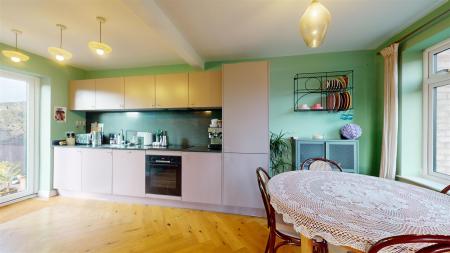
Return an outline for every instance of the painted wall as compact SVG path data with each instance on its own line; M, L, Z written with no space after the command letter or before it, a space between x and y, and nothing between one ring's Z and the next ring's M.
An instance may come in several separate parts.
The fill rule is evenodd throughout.
M4 70L34 76L39 78L41 87L40 91L41 95L40 117L40 162L39 189L44 192L52 189L53 162L53 153L50 140L63 138L66 131L75 129L75 121L84 119L84 113L67 112L67 123L56 123L52 118L52 111L55 106L68 106L68 81L74 79L80 79L85 78L85 71L69 66L64 66L40 56L29 53L30 58L28 62L16 64L10 61L4 57L0 57L0 68ZM11 49L11 47L0 43L0 50Z
M300 56L269 58L271 64L270 71L270 130L274 132L285 131L290 136L297 136L303 138L311 138L312 134L319 132L323 134L328 138L339 138L339 128L350 122L341 120L339 113L317 112L293 112L293 78L296 73L305 72L311 72L345 70L354 70L354 118L352 122L359 124L363 129L364 133L360 141L360 172L366 174L377 174L379 165L380 123L372 115L379 114L378 93L375 80L375 51L357 51L350 52L319 54ZM185 64L176 66L156 67L133 69L98 71L91 71L86 75L90 78L166 73L191 71L195 70ZM219 69L224 62L211 62L206 64L206 69Z
M405 41L401 43L399 50L399 122L398 157L397 161L398 167L397 174L404 176L418 176L422 173L423 155L423 149L425 145L423 142L423 132L422 123L424 119L422 110L423 106L422 79L423 81L423 51L427 48L444 40L450 37L450 17L447 16L432 23L432 25L420 31ZM384 43L376 50L378 51L390 44L434 18L449 10L450 8L450 2L448 2L429 14ZM376 60L377 64L378 86L383 90L383 61L381 56L377 56Z

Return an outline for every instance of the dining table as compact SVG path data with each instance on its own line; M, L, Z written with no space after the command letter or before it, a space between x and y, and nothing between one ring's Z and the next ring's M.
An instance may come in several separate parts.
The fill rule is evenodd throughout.
M320 237L330 244L343 247L354 252L367 252L372 245L381 239L392 236L406 234L431 234L450 235L450 196L424 188L401 182L377 177L358 174L332 171L316 171L301 170L282 173L271 178L268 184L268 190L270 197L270 202L276 212L280 214L284 222L292 225L301 238L301 253L312 253L313 238ZM398 245L386 248L384 252L408 252L415 251L421 245Z

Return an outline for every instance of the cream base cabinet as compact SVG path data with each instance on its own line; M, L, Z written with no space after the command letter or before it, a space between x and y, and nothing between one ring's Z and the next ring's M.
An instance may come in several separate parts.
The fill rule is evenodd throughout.
M69 86L69 108L72 110L95 110L95 80L93 79L91 80L74 80L70 81Z
M118 195L140 197L145 197L145 151L117 150L113 150L113 194Z
M82 191L89 193L95 193L112 194L112 150L92 149L83 149L82 152Z
M188 73L179 73L177 74L173 74L157 75L155 80L156 86L156 108L162 108L166 109L175 108L188 108Z
M115 110L124 109L124 77L119 77L117 78L111 78L95 79L95 110Z
M200 203L215 204L221 205L222 179L222 153L216 153L186 152L182 152L182 199L183 201Z
M207 71L205 72L193 72L189 73L189 107L194 108L203 108L222 107L222 78L221 71Z
M155 108L156 104L155 103L155 76L132 76L124 78L125 84L125 109L146 109Z
M259 189L257 184L256 173L256 168L261 167L267 169L268 167L269 159L268 154L249 154L227 153L223 153L223 205L237 207L263 208L263 205Z
M82 171L81 167L82 165L81 150L77 148L60 148L54 147L54 188L60 190L77 191L81 191L81 175Z

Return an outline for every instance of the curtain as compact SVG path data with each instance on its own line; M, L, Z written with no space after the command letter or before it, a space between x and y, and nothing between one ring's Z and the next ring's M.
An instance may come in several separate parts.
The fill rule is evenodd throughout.
M385 48L380 52L384 59L384 122L383 126L382 149L380 169L380 177L390 179L395 179L396 173L397 149L398 121L398 46L398 42Z

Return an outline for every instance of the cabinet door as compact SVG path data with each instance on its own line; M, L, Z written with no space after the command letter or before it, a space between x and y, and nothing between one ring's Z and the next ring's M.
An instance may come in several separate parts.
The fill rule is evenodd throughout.
M244 154L224 153L223 163L223 204L227 206L244 207L259 208L263 208L261 196L257 183L256 172L257 167L261 167L267 170L269 158L267 154Z
M268 153L269 151L268 102L268 87L269 83L268 72L268 62L263 61L261 62L251 62L235 64L224 64L223 69L223 144L224 152L241 153Z
M156 108L188 108L188 73L180 73L178 74L174 74L158 75L155 77L156 83Z
M189 107L194 108L222 107L221 76L221 71L207 71L205 72L193 72L189 73Z
M112 151L104 149L84 149L82 152L82 188L83 192L94 193L99 193L112 194Z
M219 153L203 153L197 152L187 153L183 152L182 157L182 199L183 201L213 204L221 204L222 196L222 155Z
M301 164L306 160L310 158L325 158L325 142L323 141L305 141L299 140L301 141L296 141L296 169L300 169Z
M96 93L95 91L96 110L109 110L124 109L124 80L123 76L118 78L110 78L96 79L95 81Z
M113 194L120 195L141 197L145 197L145 151L113 150Z
M60 190L81 191L81 150L76 148L64 148L54 148L54 176L53 180L54 188Z
M326 151L327 159L336 161L342 167L344 172L358 173L359 169L358 160L358 141L327 141L326 146Z
M95 110L95 80L72 80L69 84L69 106L71 110Z
M146 109L155 107L155 76L135 76L133 77L124 77L125 87L125 109Z

